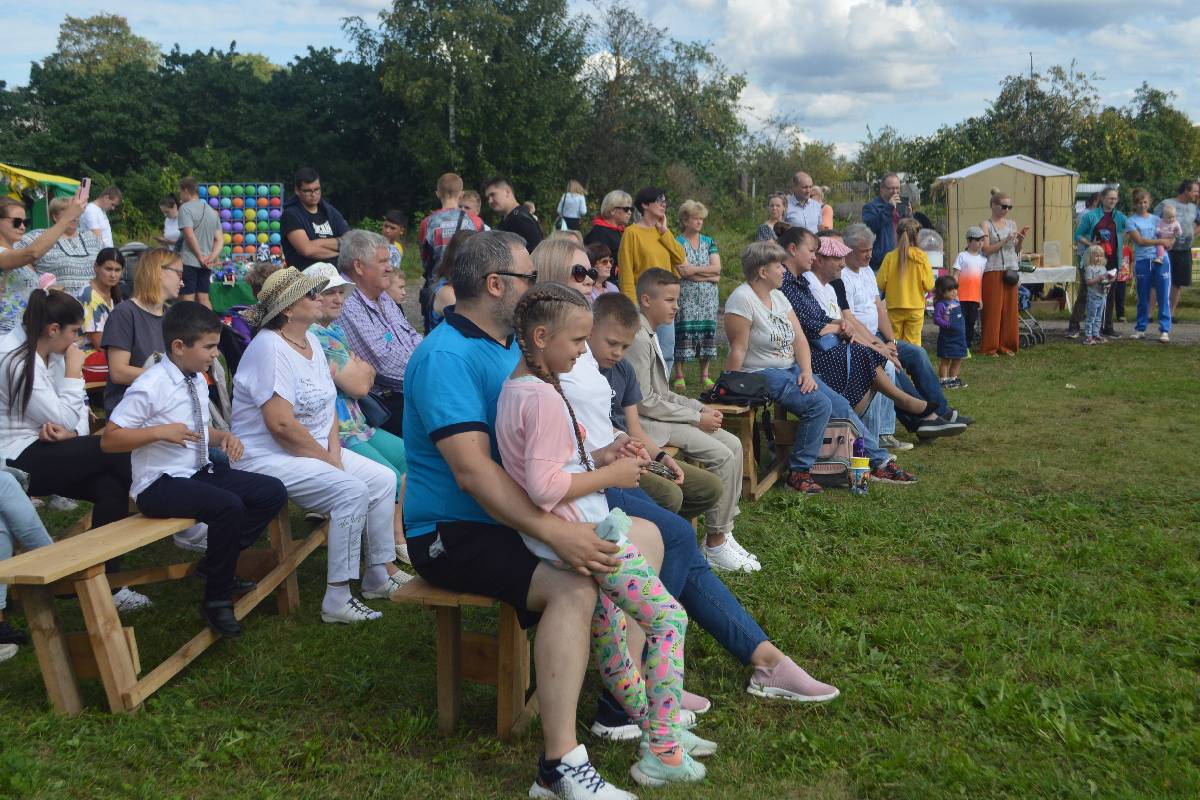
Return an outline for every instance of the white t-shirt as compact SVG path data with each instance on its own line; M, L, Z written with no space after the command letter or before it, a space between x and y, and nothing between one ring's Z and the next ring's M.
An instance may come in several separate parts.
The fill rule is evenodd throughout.
M293 349L277 332L264 330L254 337L243 355L234 378L233 410L231 422L232 432L242 440L248 460L265 455L288 455L268 430L261 407L276 394L292 404L295 419L306 428L319 445L327 447L335 415L336 390L325 355L317 338L310 332L306 336L313 353L312 358L305 358Z
M579 219L586 215L586 199L584 195L573 193L565 193L560 199L557 210L562 217Z
M111 227L107 214L94 202L89 202L79 220L79 227L83 229L100 231L100 237L104 243L105 247L113 247L113 241Z
M847 267L843 268L841 275L845 289L847 302L854 317L872 332L878 332L878 309L877 302L880 297L875 273L867 265L857 270Z
M172 244L178 241L180 233L178 218L164 217L163 238Z
M131 384L118 404L109 416L110 421L122 428L137 429L182 422L190 430L197 431L195 414L186 381L191 380L196 389L201 421L200 431L204 440L184 447L168 442L156 442L136 449L131 453L132 478L130 496L135 498L164 474L175 478L190 478L199 471L201 463L208 464L208 428L210 424L207 383L202 375L196 374L187 378L169 358L164 358L144 372Z
M822 307L826 314L832 319L837 320L841 319L841 310L837 301L836 291L829 284L823 284L813 271L802 273L810 288L810 292Z
M567 399L575 413L577 422L583 427L585 434L585 447L590 453L612 443L616 438L610 415L613 390L607 379L600 372L598 364L591 353L589 348L577 360L571 372L559 375L560 384Z
M796 333L790 321L791 305L782 292L775 290L770 291L771 308L767 309L755 294L750 285L743 283L732 292L725 303L725 312L750 320L751 326L747 348L741 370L752 372L770 368L789 369L795 362L793 343Z

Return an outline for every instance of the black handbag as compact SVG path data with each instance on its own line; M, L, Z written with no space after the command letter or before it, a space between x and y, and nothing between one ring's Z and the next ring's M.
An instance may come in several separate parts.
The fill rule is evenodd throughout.
M373 428L380 428L391 418L391 412L378 395L372 392L357 400L360 409L363 413L368 425Z
M771 400L766 377L760 373L736 371L724 371L719 377L711 389L701 394L700 400L705 403L719 403L742 406L759 406L768 404Z

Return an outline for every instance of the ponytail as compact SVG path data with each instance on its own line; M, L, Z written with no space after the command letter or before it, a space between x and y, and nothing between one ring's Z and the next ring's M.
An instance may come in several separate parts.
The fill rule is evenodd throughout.
M83 307L74 297L60 290L46 290L38 288L32 291L22 318L22 325L27 339L7 356L7 363L2 367L6 370L10 391L8 401L8 410L10 414L16 409L18 414L24 415L32 395L38 339L49 325L57 324L61 327L82 324L84 317Z
M920 230L920 224L915 218L907 218L900 221L897 227L897 264L898 274L904 275L907 263L908 251L910 247L917 247L917 240Z

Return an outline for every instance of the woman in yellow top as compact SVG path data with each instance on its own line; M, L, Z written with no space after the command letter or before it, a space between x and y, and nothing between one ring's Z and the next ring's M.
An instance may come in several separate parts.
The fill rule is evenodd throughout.
M885 255L877 274L877 283L886 303L888 316L896 338L920 346L925 306L925 294L934 287L934 275L927 256L916 244L921 224L910 217L900 221L897 227L897 248Z
M647 187L640 190L634 198L634 205L640 213L640 219L635 223L627 226L622 235L617 261L619 265L618 284L621 292L638 305L636 282L641 273L652 268L663 268L678 277L687 257L682 246L666 225L667 199L664 189ZM675 326L673 322L656 327L656 333L669 375L673 369L675 345Z

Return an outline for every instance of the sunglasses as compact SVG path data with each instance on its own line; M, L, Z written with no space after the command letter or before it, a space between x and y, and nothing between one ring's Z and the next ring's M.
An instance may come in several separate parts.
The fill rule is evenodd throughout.
M981 241L985 238L983 237L967 237L967 241Z
M598 271L594 268L576 264L572 266L571 276L574 281L582 283L586 277L590 277L594 283L598 278Z
M490 274L513 277L522 279L530 283L536 283L538 275L536 270L530 273L521 273L506 271L497 271Z
M632 213L634 209L632 206L620 206L616 209L623 211L627 213Z
M1012 204L998 204L1000 208L1001 208L1005 210L1010 210L1014 207L1013 206Z
M1 219L8 219L14 228L22 228L26 226L28 221L26 217L5 217Z
M314 300L318 298L320 293L316 289L311 289L304 294L304 298L310 300Z

